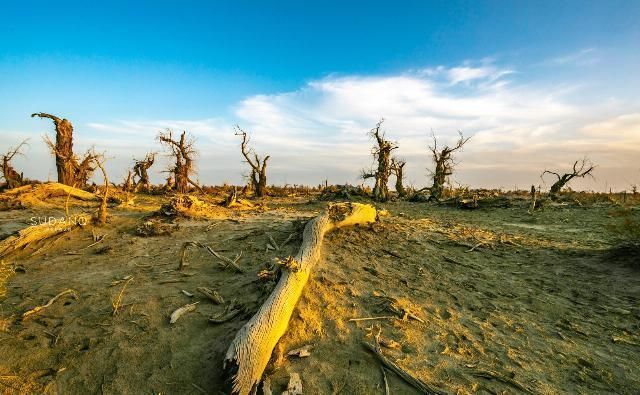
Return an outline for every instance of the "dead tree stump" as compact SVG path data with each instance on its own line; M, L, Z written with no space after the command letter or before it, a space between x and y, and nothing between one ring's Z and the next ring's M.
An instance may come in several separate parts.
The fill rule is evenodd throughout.
M50 148L56 159L56 163L58 182L70 186L82 188L87 184L88 180L95 169L90 165L94 162L94 158L92 151L88 151L81 161L73 152L73 127L70 121L45 113L35 113L30 116L50 119L54 122L56 133L55 143L47 136L45 136L45 141Z

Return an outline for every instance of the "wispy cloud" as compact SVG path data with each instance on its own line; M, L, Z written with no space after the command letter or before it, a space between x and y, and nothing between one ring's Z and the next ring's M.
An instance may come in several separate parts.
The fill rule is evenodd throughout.
M581 50L564 55L556 57L550 59L545 62L548 65L558 66L559 65L587 66L596 64L600 62L600 57L596 48L587 48Z

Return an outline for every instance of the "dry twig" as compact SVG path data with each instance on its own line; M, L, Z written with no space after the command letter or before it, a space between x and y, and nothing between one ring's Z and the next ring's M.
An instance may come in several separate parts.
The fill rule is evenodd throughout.
M75 291L71 289L68 289L58 294L49 300L45 305L39 306L36 307L30 310L29 310L23 314L22 319L24 320L31 316L32 315L37 313L44 309L49 307L57 300L61 297L68 294L72 294L74 299L77 299L77 295Z

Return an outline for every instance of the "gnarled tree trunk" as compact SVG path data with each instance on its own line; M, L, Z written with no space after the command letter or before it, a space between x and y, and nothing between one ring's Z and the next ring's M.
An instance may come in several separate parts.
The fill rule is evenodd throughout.
M56 163L58 182L70 186L81 188L86 185L94 169L91 165L95 158L91 151L87 152L84 158L80 161L73 151L73 127L70 121L45 113L35 113L30 116L50 119L54 122L56 133L55 143L45 136L45 139L56 159Z
M459 138L454 147L445 146L442 150L438 149L436 136L432 133L433 139L433 145L429 147L435 164L435 168L432 174L433 183L430 189L430 200L434 200L438 201L442 198L444 187L448 177L453 174L453 168L455 164L453 158L453 153L461 149L470 138L464 138L463 133L459 132Z
M55 116L45 113L33 113L31 117L49 118L54 122L56 133L55 143L47 141L51 148L56 158L56 163L58 182L67 185L72 185L76 182L75 175L73 145L73 127L70 121L66 119L61 119Z
M404 176L403 172L404 170L404 166L406 165L406 161L399 159L393 158L392 160L391 167L393 172L396 177L395 189L399 197L403 197L406 196L406 191L403 184Z
M398 146L385 138L385 134L381 129L384 119L381 119L369 133L370 136L375 139L377 145L373 147L372 152L374 159L378 161L378 166L376 170L367 172L363 170L362 179L375 178L375 185L373 191L373 197L376 201L383 202L388 200L389 196L388 185L388 181L392 171L391 166L391 153Z
M12 159L17 155L23 155L20 151L23 146L27 143L27 140L24 140L15 148L10 149L7 153L2 156L2 176L5 180L7 189L11 189L16 188L22 186L25 182L24 178L22 173L18 173L14 168L11 163Z
M281 336L286 332L291 315L307 281L313 267L319 258L323 237L326 232L339 227L370 223L376 221L376 210L372 206L354 203L342 203L329 206L327 212L313 219L305 226L302 245L293 262L296 269L289 269L284 271L274 290L254 316L240 329L228 350L224 362L224 372L230 392L234 394L248 394L257 387L274 348Z
M546 170L542 173L541 178L546 174L552 174L557 177L557 181L550 187L549 195L552 200L557 200L562 189L574 178L583 178L587 176L593 177L592 173L595 167L586 157L580 161L575 161L573 166L572 173L566 173L562 175L558 173Z
M197 188L200 192L204 192L199 185L190 179L190 176L193 171L193 157L197 153L193 148L194 141L193 138L186 139L186 132L183 131L179 140L172 139L172 131L169 130L165 133L160 133L158 136L159 141L170 147L175 158L176 164L171 170L174 175L174 184L176 192L181 193L188 193L190 184Z
M269 154L261 160L257 154L253 149L248 147L249 139L247 133L238 126L235 126L237 130L235 134L242 137L241 148L241 152L246 161L251 167L250 181L256 197L262 197L266 194L267 178L266 173L267 167L267 163L270 158ZM251 157L253 154L253 160Z
M154 164L155 158L155 153L152 152L147 154L143 160L134 160L134 172L138 179L135 183L134 191L137 192L141 189L148 193L150 190L150 182L148 173L148 169Z

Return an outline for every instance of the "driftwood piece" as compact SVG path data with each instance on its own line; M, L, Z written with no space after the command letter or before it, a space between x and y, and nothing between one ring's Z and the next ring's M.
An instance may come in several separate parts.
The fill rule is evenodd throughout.
M427 394L441 395L446 393L426 383L410 374L401 368L381 353L379 346L371 344L367 342L363 342L363 345L374 354L381 363L390 370L397 374L399 377L422 393Z
M311 351L313 347L311 344L292 350L287 353L287 356L295 356L299 358L303 358L307 357L311 355Z
M170 315L170 319L169 324L173 324L178 321L179 318L183 315L188 312L191 312L196 310L197 304L200 302L196 302L194 303L188 304L181 307L177 309Z
M229 392L236 394L248 394L257 387L263 372L279 339L286 332L292 313L312 270L320 255L320 250L324 234L333 229L351 225L373 223L376 219L376 209L370 205L351 203L329 205L327 212L314 218L305 225L302 244L294 260L300 264L298 270L294 272L285 270L273 291L254 316L240 329L228 350L223 365Z
M203 294L213 302L217 304L224 304L224 300L222 296L216 291L209 288L203 287L198 287L197 290Z
M39 306L29 310L23 314L22 319L24 320L46 308L50 307L53 303L63 296L69 294L73 295L74 300L78 298L74 290L68 289L58 294L49 300L45 305Z
M240 314L244 311L244 307L241 306L237 307L235 300L226 305L224 312L215 315L210 317L209 320L210 323L219 324L227 322L231 320Z

